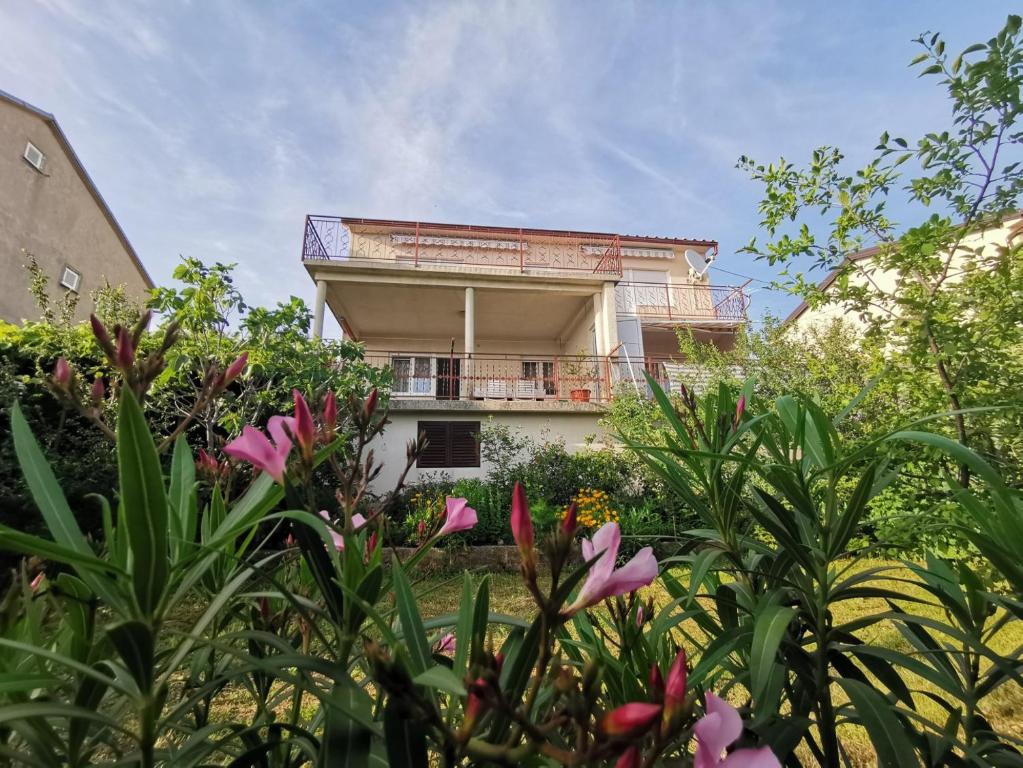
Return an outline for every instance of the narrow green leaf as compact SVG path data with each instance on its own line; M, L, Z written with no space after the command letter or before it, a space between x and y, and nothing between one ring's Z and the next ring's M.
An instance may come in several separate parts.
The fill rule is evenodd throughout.
M767 691L774 669L779 648L788 626L795 615L795 610L789 607L772 604L764 607L758 614L755 620L751 650L751 693L758 707L766 706L770 707L772 703L761 700Z
M145 694L151 691L154 677L154 638L151 630L145 623L135 620L131 620L109 626L106 631L111 641L141 692Z
M370 704L367 694L352 682L346 680L336 684L328 697L324 698L324 731L319 765L331 768L363 768L369 764L372 732L366 727L365 722L370 716Z
M472 636L473 626L473 603L472 578L466 571L463 575L463 586L455 634L456 643L453 661L453 670L458 677L464 677L467 671L473 640Z
M169 490L169 499L171 508L170 523L170 530L173 540L172 547L179 555L189 551L195 539L197 516L197 501L195 491L195 463L186 439L183 435L177 438L174 444L171 467Z
M409 654L410 670L414 676L422 673L433 664L430 647L415 598L401 564L395 561L392 566L392 575L394 594L402 629L402 637Z
M144 615L152 616L162 598L167 583L169 567L167 542L168 524L167 497L159 458L141 408L130 391L124 390L121 394L117 428L117 447L121 501L132 554L132 575L136 599Z
M439 664L429 668L424 672L414 677L413 682L417 684L436 689L459 696L466 696L467 692L460 678L448 667Z
M388 765L392 768L428 768L428 759L425 727L421 720L402 711L394 700L389 700L384 710L384 732Z
M879 768L904 768L920 764L905 728L904 724L889 701L872 688L858 681L841 677L838 681L849 697L860 722L867 731L875 750Z

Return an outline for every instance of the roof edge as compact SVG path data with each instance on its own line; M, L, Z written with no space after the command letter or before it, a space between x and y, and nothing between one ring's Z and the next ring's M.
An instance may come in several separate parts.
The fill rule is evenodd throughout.
M619 235L614 233L497 226L454 224L447 223L348 217L333 217L348 225L417 227L455 231L501 234L548 235L564 237L579 237L612 238L617 236L622 242L646 242L667 245L693 245L717 248L719 243L715 240L710 240L632 235Z

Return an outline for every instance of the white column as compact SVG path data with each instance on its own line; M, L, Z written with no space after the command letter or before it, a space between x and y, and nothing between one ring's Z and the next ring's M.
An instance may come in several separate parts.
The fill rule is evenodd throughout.
M316 280L316 294L314 308L314 316L312 334L314 338L322 338L323 332L326 292L327 286L326 281L322 280Z
M462 379L464 383L461 394L463 399L470 399L474 397L475 383L473 376L473 365L472 356L475 352L475 296L473 287L465 287L464 353Z
M601 293L597 293L592 296L593 306L594 328L595 332L596 342L595 354L599 356L606 354L606 346L605 329L603 317L603 302Z
M605 324L605 339L606 349L605 354L610 354L618 344L617 319L615 288L614 282L608 281L603 284L602 297L602 311Z

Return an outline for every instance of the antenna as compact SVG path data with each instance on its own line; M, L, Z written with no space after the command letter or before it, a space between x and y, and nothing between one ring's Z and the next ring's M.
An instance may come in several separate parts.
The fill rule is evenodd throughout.
M714 258L707 259L697 251L690 249L685 249L684 256L690 269L690 278L695 280L702 278L709 268Z

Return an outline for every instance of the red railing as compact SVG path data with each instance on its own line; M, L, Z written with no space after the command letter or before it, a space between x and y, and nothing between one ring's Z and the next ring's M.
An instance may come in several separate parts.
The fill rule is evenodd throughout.
M364 356L367 362L379 368L390 368L392 374L391 395L398 398L444 400L557 401L584 400L601 403L610 400L615 378L612 361L608 357L540 354L501 354L445 352L409 352L367 351Z
M664 283L619 282L616 287L616 309L619 316L638 316L642 318L673 321L700 320L745 321L748 302L744 286L714 286L702 284L671 285Z
M486 267L515 270L521 273L536 272L560 272L585 273L620 277L622 273L620 237L616 235L547 232L507 229L491 233L476 228L432 225L428 228L412 223L378 226L369 225L353 234L340 217L310 215L306 217L302 254L302 260L338 260L380 262L410 266L455 267Z

